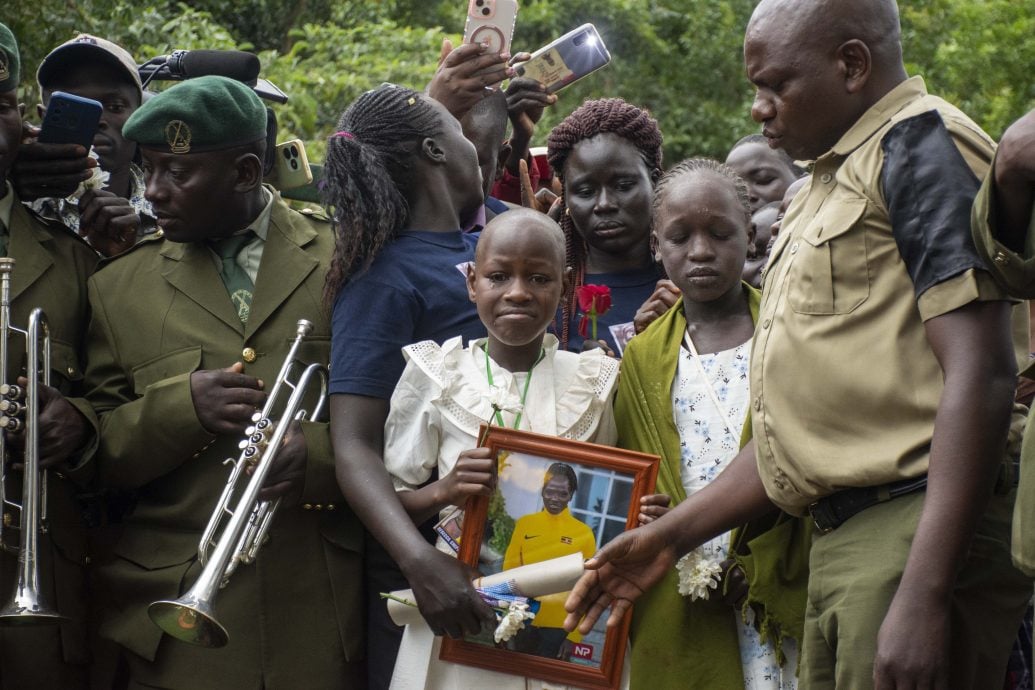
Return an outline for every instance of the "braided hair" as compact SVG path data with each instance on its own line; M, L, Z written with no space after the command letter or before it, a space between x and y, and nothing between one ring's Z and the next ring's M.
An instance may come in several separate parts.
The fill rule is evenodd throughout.
M685 159L665 173L656 184L653 199L653 208L656 215L674 181L683 177L699 175L712 175L725 180L731 185L744 214L744 222L750 226L751 218L750 204L747 184L730 166L711 159L701 158Z
M567 349L571 318L576 310L576 290L584 284L588 249L585 241L575 228L568 213L563 188L566 162L577 144L601 134L610 133L627 140L637 149L653 180L661 172L662 158L662 136L656 120L645 110L630 104L618 97L586 101L551 131L548 140L548 163L562 183L560 224L566 238L566 263L573 270L570 290L562 300L562 322L560 338L562 349Z
M334 227L335 247L324 288L324 304L330 311L338 294L352 276L368 267L386 244L392 241L409 220L409 204L406 191L414 187L414 158L419 150L420 140L441 133L441 118L432 106L415 91L389 83L360 95L345 111L338 122L338 132L329 138L321 193Z

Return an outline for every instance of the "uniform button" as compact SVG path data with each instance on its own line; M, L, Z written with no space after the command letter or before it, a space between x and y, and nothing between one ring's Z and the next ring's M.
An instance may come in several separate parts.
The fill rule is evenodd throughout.
M994 263L998 265L1005 265L1009 262L1009 258L1003 251L998 251L993 259Z
M771 320L769 319L765 319L763 323L763 327L767 329L769 328L771 324Z
M76 371L74 367L67 367L67 372L69 376L74 376Z
M303 509L308 511L313 509L313 505L307 503L303 505Z
M823 173L820 178L822 183L826 184L830 183L832 179L833 179L831 174L829 173Z
M797 252L799 245L796 241L790 248L790 252L793 254Z
M257 358L257 354L255 350L250 347L246 347L242 352L242 357L246 363L253 363Z
M159 229L154 233L155 238L160 238L164 237L164 233L163 230Z
M754 408L756 411L760 411L762 406L761 396L755 398L754 404Z

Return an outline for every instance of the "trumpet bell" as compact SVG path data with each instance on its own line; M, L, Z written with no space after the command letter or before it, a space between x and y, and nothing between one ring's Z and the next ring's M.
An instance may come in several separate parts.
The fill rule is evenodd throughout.
M21 626L52 625L68 621L68 618L59 614L42 601L37 589L26 587L19 587L14 596L3 610L0 610L0 626Z
M229 638L227 631L215 618L210 606L198 600L186 598L175 600L162 600L153 602L148 608L148 614L152 621L167 634L181 641L203 647L216 648L225 646Z

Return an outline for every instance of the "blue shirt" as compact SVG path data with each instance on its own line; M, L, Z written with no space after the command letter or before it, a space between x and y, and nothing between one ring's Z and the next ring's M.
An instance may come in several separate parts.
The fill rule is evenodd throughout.
M466 284L466 265L473 260L478 235L447 232L410 231L402 233L382 250L368 269L350 280L338 295L333 312L330 393L361 395L389 400L406 364L400 349L406 345L428 339L441 343L460 334L465 341L486 336L486 331L468 294Z
M632 322L637 311L647 300L655 289L657 281L664 277L661 267L652 263L649 267L613 273L585 274L584 284L605 285L611 289L612 305L609 311L597 319L597 337L606 341L617 356L621 356L625 345L634 333ZM568 346L569 351L580 352L585 339L579 334L578 327L583 316L576 303L577 313L571 315ZM558 337L563 317L560 308L555 319ZM592 336L591 325L587 324L587 337Z

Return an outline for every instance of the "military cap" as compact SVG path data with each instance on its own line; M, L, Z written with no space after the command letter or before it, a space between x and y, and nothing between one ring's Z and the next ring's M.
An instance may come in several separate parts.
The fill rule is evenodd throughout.
M132 114L123 127L124 136L146 148L180 154L203 152L226 149L266 139L266 108L252 89L240 81L220 76L204 76L185 81L150 98Z
M86 34L80 34L57 47L44 58L37 71L37 81L43 89L50 89L59 78L63 70L76 65L92 63L102 63L114 68L142 94L142 84L136 64L130 53L120 46L108 40Z
M20 78L20 60L17 42L13 34L7 26L0 22L0 92L8 92L17 88Z

